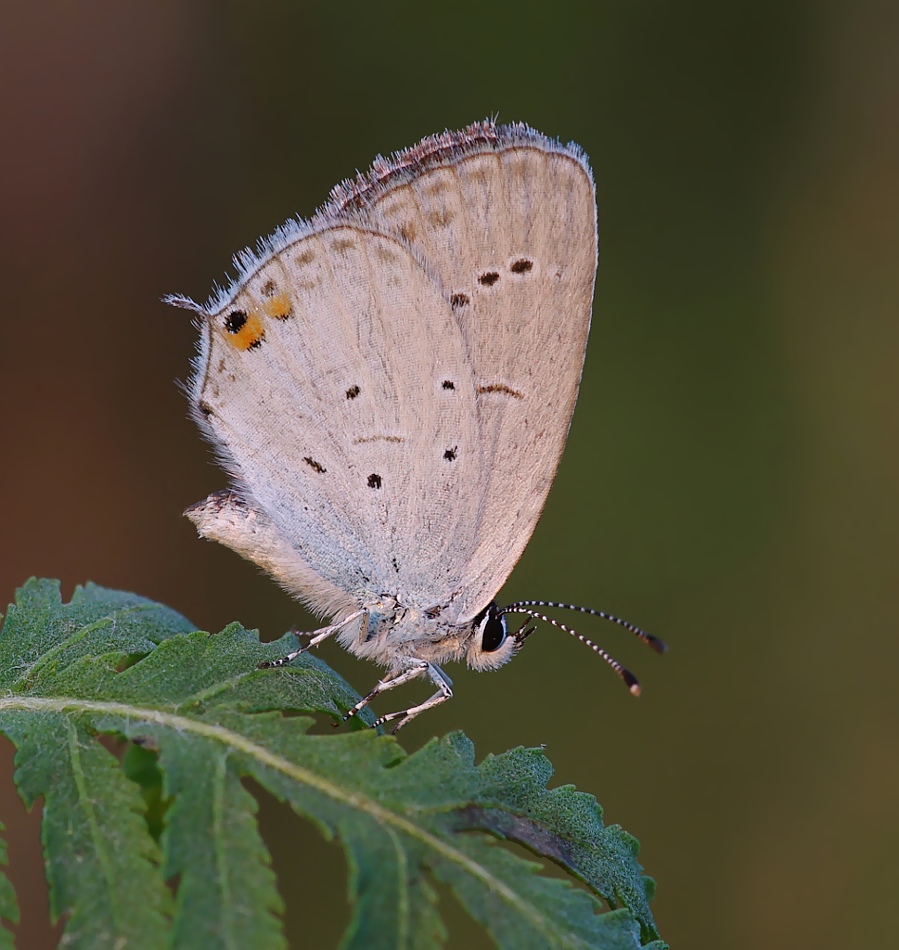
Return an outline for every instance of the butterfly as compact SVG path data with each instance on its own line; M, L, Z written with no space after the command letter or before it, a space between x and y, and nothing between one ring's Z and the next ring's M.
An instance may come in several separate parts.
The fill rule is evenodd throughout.
M500 607L494 599L524 550L541 514L564 448L582 374L598 257L595 191L589 163L577 144L562 145L522 124L500 126L487 121L427 138L333 189L329 201L308 220L292 220L238 260L238 279L202 306L182 296L166 299L196 312L201 339L189 391L191 412L232 478L232 488L214 493L185 512L201 536L220 542L261 567L316 614L331 620L298 649L270 666L281 665L333 635L349 652L387 667L377 685L346 714L353 717L379 694L423 676L437 688L429 699L376 720L400 727L452 696L452 685L441 664L463 660L477 670L493 670L510 660L541 619L573 634L602 656L636 694L637 680L595 643L533 608L567 606L545 601L521 601ZM573 607L620 623L660 652L660 640L604 612ZM520 628L510 630L507 617L524 615Z

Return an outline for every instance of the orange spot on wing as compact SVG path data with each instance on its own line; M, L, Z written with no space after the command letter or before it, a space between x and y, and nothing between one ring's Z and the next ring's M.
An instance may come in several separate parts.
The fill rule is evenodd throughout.
M292 308L289 296L285 293L279 293L263 303L263 311L266 316L276 319L286 319L292 315Z
M224 333L225 339L238 350L245 351L260 344L265 334L260 316L254 312L249 312L246 317L246 321L237 333Z

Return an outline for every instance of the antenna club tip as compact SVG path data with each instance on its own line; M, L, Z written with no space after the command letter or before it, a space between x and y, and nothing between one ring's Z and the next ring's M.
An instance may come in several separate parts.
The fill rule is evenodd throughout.
M621 677L631 694L635 696L639 696L641 692L641 687L636 677L627 670L621 668L620 673Z
M668 649L667 644L659 638L649 635L648 638L648 644L653 650L659 654L665 654Z

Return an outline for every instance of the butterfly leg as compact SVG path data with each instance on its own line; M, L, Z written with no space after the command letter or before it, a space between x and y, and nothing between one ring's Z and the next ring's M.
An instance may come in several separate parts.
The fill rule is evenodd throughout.
M384 715L375 721L374 726L377 727L396 719L400 720L391 732L395 733L421 713L444 702L453 697L452 681L440 668L433 664L427 663L426 670L433 683L438 686L438 691L425 702L407 709Z
M287 655L272 661L265 661L259 664L259 668L265 669L281 667L340 630L351 621L366 614L364 609L353 613L339 622L312 632L312 637L308 643Z
M345 721L357 714L378 695L405 683L424 674L428 671L428 663L421 661L406 670L400 669L387 673L366 696L356 703L343 717Z

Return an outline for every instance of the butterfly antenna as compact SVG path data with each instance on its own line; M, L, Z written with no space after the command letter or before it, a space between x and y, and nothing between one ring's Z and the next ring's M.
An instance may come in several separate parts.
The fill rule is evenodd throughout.
M517 602L503 608L503 612L520 612L517 608L526 607L546 607L570 610L599 617L612 622L626 629L658 653L663 655L667 650L667 646L662 640L646 632L640 628L618 617L599 610L575 605L545 601L526 600Z
M571 635L590 648L604 660L627 686L632 695L640 696L641 688L636 677L613 657L591 640L561 622L523 606L520 604L512 605L502 608L502 613L520 613L549 624ZM530 628L527 632L531 632Z

